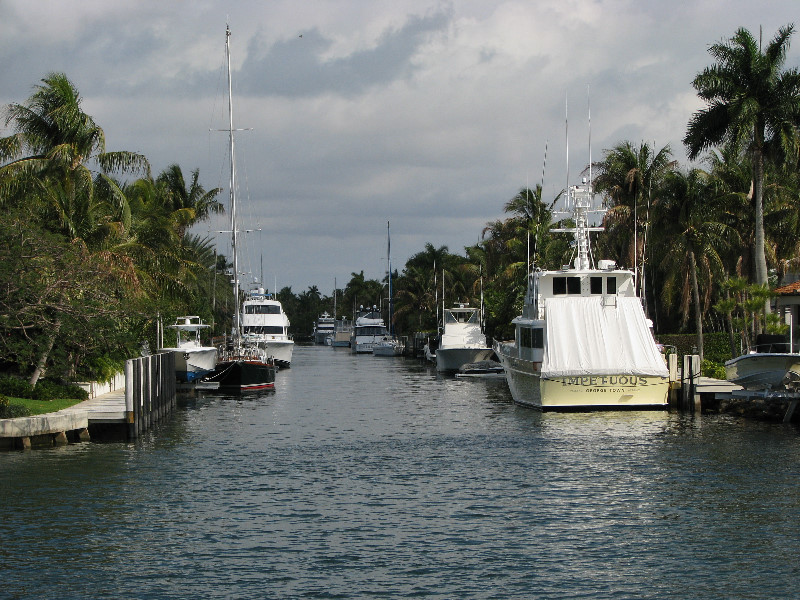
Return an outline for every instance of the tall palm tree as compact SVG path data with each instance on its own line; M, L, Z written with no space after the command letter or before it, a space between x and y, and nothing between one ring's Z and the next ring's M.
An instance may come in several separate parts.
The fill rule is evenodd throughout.
M629 141L624 141L606 152L603 160L593 165L596 170L594 189L608 198L610 203L605 219L606 235L604 241L610 254L621 264L639 268L643 267L646 236L648 229L648 212L653 200L653 194L657 195L660 184L676 164L671 155L671 148L667 145L657 151L646 142L636 147Z
M670 298L676 291L680 296L680 306L684 324L688 319L690 306L694 307L695 328L701 361L703 357L703 314L710 304L714 276L722 278L724 267L721 253L738 237L737 231L720 221L712 195L713 189L707 183L707 173L698 169L693 169L687 173L673 171L666 179L661 196L654 206L656 226L661 230L659 253L662 257L660 265L664 272L665 278L662 294L667 305L671 305ZM702 277L703 297L701 302L701 282L698 276Z
M800 116L800 72L796 69L782 70L795 26L791 24L781 28L762 51L761 43L747 30L741 27L727 43L721 42L711 45L709 52L716 62L695 77L693 85L707 106L692 115L684 141L691 159L695 159L702 151L719 144L730 144L736 148L745 148L752 156L752 171L755 226L754 239L754 277L756 284L767 284L768 277L766 260L763 205L765 158L797 157Z
M81 98L75 86L61 73L50 73L23 104L11 104L7 107L5 123L12 126L14 133L0 141L0 157L5 163L0 168L0 204L37 202L42 208L42 226L79 242L95 253L103 253L108 261L118 258L118 254L109 252L103 232L116 236L124 226L125 214L124 199L102 175L108 172L128 173L140 170L149 171L147 160L140 154L128 152L106 152L104 131L81 108ZM62 316L55 313L30 381L34 386L43 371L62 324ZM97 165L102 172L99 180L107 184L102 204L95 192L95 178L90 165ZM108 226L112 222L120 223L121 218L123 226ZM115 204L120 202L124 204L108 210ZM47 218L47 214L56 215L55 219Z

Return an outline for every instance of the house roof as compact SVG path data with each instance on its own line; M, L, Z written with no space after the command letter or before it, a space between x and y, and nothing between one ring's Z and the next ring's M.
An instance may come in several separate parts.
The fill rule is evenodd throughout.
M800 280L799 280L792 283L775 289L774 292L780 295L793 295L800 294Z

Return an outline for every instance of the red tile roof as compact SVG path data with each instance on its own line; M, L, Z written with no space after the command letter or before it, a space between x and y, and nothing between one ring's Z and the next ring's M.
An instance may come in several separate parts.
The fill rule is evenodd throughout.
M800 280L792 283L775 289L774 292L781 295L800 294Z

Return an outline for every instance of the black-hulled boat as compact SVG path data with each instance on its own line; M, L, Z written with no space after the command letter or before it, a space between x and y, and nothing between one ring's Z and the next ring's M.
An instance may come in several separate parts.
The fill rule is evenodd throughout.
M230 29L226 26L226 53L228 72L229 104L230 183L230 199L233 269L234 275L232 279L234 294L235 315L233 333L230 345L223 349L213 372L205 380L218 383L221 390L238 392L245 391L270 389L274 388L276 370L273 359L266 354L266 350L253 342L243 340L242 334L241 311L239 293L237 240L238 236L236 210L236 194L233 112L230 49Z

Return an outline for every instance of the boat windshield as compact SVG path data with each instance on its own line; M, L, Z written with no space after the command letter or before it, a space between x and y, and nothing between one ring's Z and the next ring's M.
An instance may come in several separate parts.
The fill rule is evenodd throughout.
M278 305L270 304L266 305L262 304L250 304L245 306L245 314L280 314L282 308Z
M284 328L280 326L243 326L243 333L248 334L259 334L280 335L284 334Z
M478 324L478 311L460 312L446 311L445 312L445 323L465 323Z

